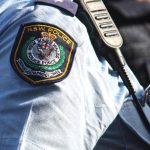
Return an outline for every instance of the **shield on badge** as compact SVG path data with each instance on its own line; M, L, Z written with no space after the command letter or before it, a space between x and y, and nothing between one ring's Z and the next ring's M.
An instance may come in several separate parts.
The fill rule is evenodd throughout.
M49 83L54 83L62 80L67 76L70 71L73 61L74 56L76 49L77 44L76 43L66 32L59 28L53 25L42 23L29 23L31 24L26 24L21 26L14 45L11 56L11 63L14 69L17 73L20 76L27 81L34 84Z

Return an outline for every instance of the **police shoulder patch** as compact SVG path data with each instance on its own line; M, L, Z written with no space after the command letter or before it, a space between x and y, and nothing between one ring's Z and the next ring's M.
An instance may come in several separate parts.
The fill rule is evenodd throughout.
M60 81L66 77L70 71L76 49L76 42L64 31L58 27L50 24L40 23L29 23L31 24L27 24L21 25L21 26L16 39L11 55L11 63L15 71L24 79L29 82L33 84L50 83L54 83Z

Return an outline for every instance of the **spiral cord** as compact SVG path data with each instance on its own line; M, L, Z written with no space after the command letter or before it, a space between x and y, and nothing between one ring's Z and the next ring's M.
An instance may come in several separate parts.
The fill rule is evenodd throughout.
M132 84L132 83L124 66L122 66L118 71L124 83L128 89L130 94L131 95L133 99L133 103L135 104L136 108L139 113L139 114L141 117L143 121L146 128L147 128L150 134L150 122L144 112L142 108L143 107L138 99L136 95L136 92L133 85Z

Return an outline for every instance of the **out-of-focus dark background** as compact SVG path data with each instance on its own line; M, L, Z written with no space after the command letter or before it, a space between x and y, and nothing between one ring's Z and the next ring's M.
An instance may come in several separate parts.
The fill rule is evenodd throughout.
M103 0L114 21L119 29L124 41L124 43L121 49L126 60L128 64L140 82L144 87L147 87L150 83L150 0Z

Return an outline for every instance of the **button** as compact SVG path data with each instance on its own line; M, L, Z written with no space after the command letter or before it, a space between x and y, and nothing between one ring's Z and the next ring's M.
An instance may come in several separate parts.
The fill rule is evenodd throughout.
M103 13L95 15L95 18L96 20L109 19L108 14L106 13Z
M103 23L99 25L101 29L102 27L104 29L105 28L109 28L113 27L114 24L111 22L107 22Z
M112 30L112 31L105 32L104 36L105 35L107 37L118 36L119 35L117 31L116 30Z

